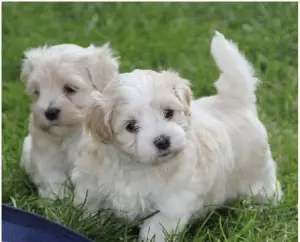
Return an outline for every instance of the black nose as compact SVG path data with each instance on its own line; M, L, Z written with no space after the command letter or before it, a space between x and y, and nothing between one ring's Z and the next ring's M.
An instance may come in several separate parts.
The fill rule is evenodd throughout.
M57 119L60 112L60 110L56 108L49 108L45 111L45 115L48 120L52 121Z
M170 138L166 136L162 135L158 137L153 141L155 142L153 142L156 147L161 150L165 150L169 148L171 143L170 140Z

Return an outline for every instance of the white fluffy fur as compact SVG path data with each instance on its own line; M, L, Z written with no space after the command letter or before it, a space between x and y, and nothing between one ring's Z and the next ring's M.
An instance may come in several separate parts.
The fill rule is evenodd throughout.
M225 39L219 32L212 39L211 52L222 73L216 85L218 91L217 95L203 98L190 102L191 96L187 80L182 79L175 73L167 71L159 73L151 71L136 70L130 73L122 74L119 81L113 83L104 90L103 95L98 94L87 118L87 127L91 135L82 136L81 151L75 163L72 179L76 187L75 203L80 204L86 200L85 207L91 213L100 208L112 208L118 216L123 216L132 219L143 217L159 209L157 214L145 221L141 228L140 235L141 239L150 238L155 235L156 241L161 242L165 239L164 229L168 232L180 231L190 221L223 204L227 201L239 197L253 196L259 202L273 201L275 205L282 197L280 185L276 178L276 165L272 158L265 128L257 117L255 103L255 89L257 82L251 66L233 43ZM153 140L162 134L170 137L171 145L166 156L162 157L160 152L154 147ZM129 133L125 128L129 120L137 120L138 132ZM174 109L174 117L169 120L164 117L165 108Z
M68 177L73 167L73 160L77 153L76 146L76 140L80 138L82 127L82 122L85 115L85 108L91 99L91 93L94 88L100 90L112 79L118 74L118 62L113 56L111 50L107 44L101 47L96 47L92 45L86 49L79 46L70 44L65 44L50 47L47 46L31 49L25 52L25 58L23 62L21 78L26 84L29 93L33 98L32 112L30 116L29 127L29 135L25 138L21 160L21 165L29 175L33 182L37 185L40 196L46 198L54 199L58 197L63 198L68 190L64 185L68 185ZM45 112L49 107L54 108L58 108L60 111L58 119L52 121L45 118ZM64 90L65 84L77 90L70 95Z

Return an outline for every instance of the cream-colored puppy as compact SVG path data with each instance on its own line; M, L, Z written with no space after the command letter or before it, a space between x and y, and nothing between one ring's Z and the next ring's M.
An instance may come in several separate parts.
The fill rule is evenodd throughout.
M21 160L21 165L29 175L33 182L37 185L39 193L41 197L54 199L58 197L64 198L66 190L64 186L68 179L68 175L73 168L73 160L77 153L76 146L76 140L80 137L85 108L91 99L91 93L94 88L102 90L106 83L115 77L118 73L118 63L111 50L107 44L101 47L96 47L92 45L86 48L71 44L65 44L48 47L44 47L31 49L25 52L25 57L22 68L21 78L26 84L29 94L33 97L32 112L30 116L29 127L29 135L25 138Z
M257 116L255 102L255 88L258 81L254 76L252 67L232 42L228 41L217 32L212 41L211 52L222 73L216 85L218 91L217 95L192 101L189 82L180 78L178 74L170 71L157 72L142 70L136 70L130 73L120 75L118 83L109 85L102 95L99 94L87 118L87 127L92 137L83 136L81 152L76 161L72 179L76 187L76 204L83 203L86 199L85 208L89 211L94 211L100 208L113 208L117 215L133 219L144 217L155 211L160 211L143 222L140 232L141 240L155 236L157 242L165 241L164 231L170 232L179 231L191 220L205 214L208 210L240 196L245 197L253 195L259 202L273 201L276 205L282 194L280 185L276 178L276 165L272 158L266 131Z

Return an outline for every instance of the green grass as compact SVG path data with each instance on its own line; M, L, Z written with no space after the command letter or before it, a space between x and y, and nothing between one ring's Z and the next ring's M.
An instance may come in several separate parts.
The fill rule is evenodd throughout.
M198 97L214 93L213 82L219 75L209 51L213 30L218 30L236 41L254 65L259 77L263 81L257 92L259 115L267 128L274 157L278 164L278 172L285 196L279 207L265 207L245 202L237 202L213 213L205 219L199 221L181 235L181 241L231 241L263 242L267 241L290 242L297 241L297 81L297 3L138 3L3 3L2 82L2 119L3 123L2 196L3 202L30 211L35 212L66 225L96 241L131 241L138 233L137 227L122 220L102 215L86 219L80 219L80 213L72 208L71 201L59 201L52 203L38 198L35 190L19 166L19 161L23 139L27 133L27 125L31 102L25 93L25 88L19 79L20 63L25 49L47 43L54 44L70 42L85 46L91 43L101 44L109 40L121 58L121 72L130 71L136 68L158 69L172 68L180 72L182 76L192 81L194 96Z

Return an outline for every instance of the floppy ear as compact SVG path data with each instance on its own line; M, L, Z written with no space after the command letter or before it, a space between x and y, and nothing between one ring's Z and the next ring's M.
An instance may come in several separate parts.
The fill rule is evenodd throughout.
M176 72L172 70L168 70L166 71L162 71L161 73L167 76L172 80L175 80L175 83L173 87L175 94L180 101L184 104L185 108L184 112L186 116L190 116L191 113L190 108L192 97L192 93L190 87L190 83L188 80L181 78L179 74Z
M26 50L24 53L25 58L23 59L21 69L21 73L20 77L22 81L26 83L26 82L28 79L33 70L35 65L38 61L42 55L44 51L48 48L47 46L43 46L43 47L34 48Z
M179 85L176 89L178 90L176 91L180 99L184 104L185 106L185 110L184 112L186 116L190 116L191 114L190 108L192 97L192 93L189 84L190 83L186 80L182 79L182 81L183 83Z
M87 54L84 58L88 65L88 69L90 76L92 82L95 88L96 88L100 91L102 91L106 85L118 75L119 66L118 57L115 57L113 50L110 47L108 43L107 43L100 47L95 47L94 45L90 45L87 49Z
M107 101L99 92L95 93L95 92L91 95L93 95L93 102L87 112L85 125L87 130L92 136L95 140L99 142L108 143L111 141L112 137L112 130L110 122L111 120L111 115L112 113L111 108L107 113L105 110L105 105Z

